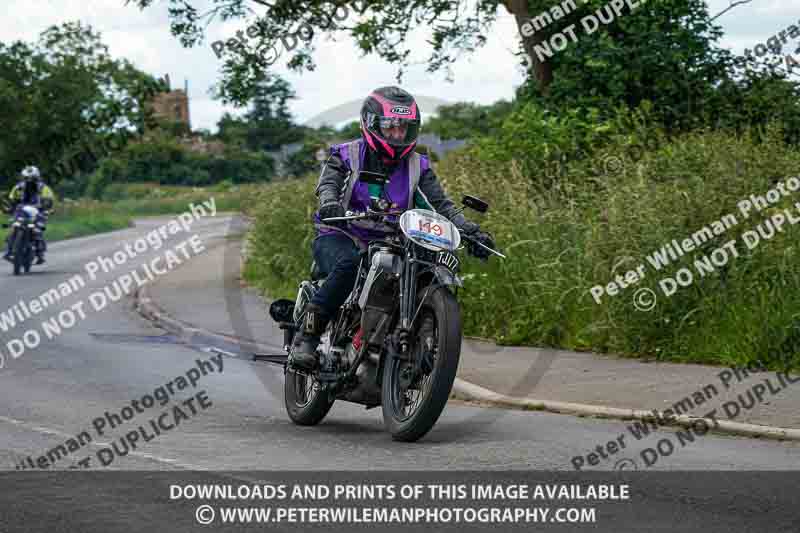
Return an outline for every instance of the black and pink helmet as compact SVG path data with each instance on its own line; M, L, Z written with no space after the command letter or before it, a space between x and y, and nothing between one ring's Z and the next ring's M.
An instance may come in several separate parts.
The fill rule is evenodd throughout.
M378 153L386 164L397 164L410 154L416 145L421 123L421 115L413 96L401 88L390 86L376 89L365 99L361 112L361 129L362 137L371 151ZM387 130L397 128L394 135L388 135Z

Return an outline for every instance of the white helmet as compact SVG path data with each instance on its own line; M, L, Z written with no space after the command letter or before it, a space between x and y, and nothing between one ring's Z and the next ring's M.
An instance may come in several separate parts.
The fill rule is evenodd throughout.
M39 179L41 175L38 167L30 165L26 167L22 170L21 175L27 180L32 180Z

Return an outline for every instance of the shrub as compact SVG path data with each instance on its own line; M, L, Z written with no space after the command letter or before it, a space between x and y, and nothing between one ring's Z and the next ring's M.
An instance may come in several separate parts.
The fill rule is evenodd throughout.
M672 240L682 240L728 213L737 213L737 203L751 194L762 194L797 170L800 154L783 144L783 130L773 127L739 136L728 132L697 132L666 141L633 159L627 149L636 133L622 135L611 124L607 130L586 131L586 138L608 138L602 152L618 155L622 163L614 172L597 172L598 162L590 156L570 162L565 178L553 179L549 188L540 187L542 171L526 174L536 159L531 155L547 153L532 139L516 139L517 146L528 149L504 162L498 158L484 158L486 144L447 155L436 168L451 198L468 192L486 200L493 206L486 215L467 214L491 232L509 260L491 260L487 265L468 258L463 263L467 287L460 293L466 334L493 338L502 343L557 347L672 360L735 365L763 361L773 367L800 366L800 325L795 316L800 297L800 249L795 244L800 228L792 226L752 251L741 245L740 234L793 201L789 199L744 221L657 272L645 258ZM308 274L315 179L310 178L268 186L256 203L251 258L246 267L246 278L271 295L293 298L298 281ZM658 281L686 266L735 238L739 257L681 289L669 298L662 293ZM645 264L645 279L615 296L604 296L598 305L589 291L593 286L604 285L640 264ZM659 299L651 311L638 311L632 300L638 289L652 289ZM543 123L556 125L552 132L541 130L550 146L576 147L563 139L567 130L543 116Z
M193 152L176 140L162 135L156 135L144 142L129 145L119 154L103 160L96 171L89 177L87 191L92 197L100 198L105 190L112 184L151 181L163 185L184 185L203 186L226 180L236 183L253 183L270 181L274 174L274 163L267 155L247 151L239 147L227 147L222 156Z
M417 153L427 156L430 160L437 163L440 159L437 153L431 150L427 145L421 144L417 144L414 151Z

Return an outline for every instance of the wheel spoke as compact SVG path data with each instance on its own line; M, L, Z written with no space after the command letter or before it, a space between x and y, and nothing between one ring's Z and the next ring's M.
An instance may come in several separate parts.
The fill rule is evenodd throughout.
M319 382L311 375L297 370L293 370L295 383L295 391L297 391L297 396L295 402L298 407L304 407L314 400L314 399L321 389Z
M434 316L429 312L420 317L420 324L413 347L417 351L416 357L420 362L421 373L417 373L411 364L400 361L394 362L398 367L394 374L395 378L393 400L393 410L401 421L406 420L414 415L430 394L430 383L432 383L432 376L435 371L438 351L438 330Z

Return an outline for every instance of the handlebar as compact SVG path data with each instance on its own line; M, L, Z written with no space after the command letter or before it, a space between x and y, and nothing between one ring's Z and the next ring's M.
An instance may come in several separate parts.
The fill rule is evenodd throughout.
M380 218L388 216L398 216L404 213L400 211L370 211L364 212L352 212L350 211L346 212L345 216L339 217L331 217L320 220L323 222L357 220L369 218Z
M366 212L352 212L348 211L345 216L339 217L332 217L321 219L321 222L343 221L358 220L370 218L382 218L388 216L398 216L404 213L401 211L374 211L370 210ZM456 226L463 238L506 260L506 256L498 251L488 247L477 240L464 233L464 230Z
M491 248L483 244L476 239L464 234L463 231L459 228L460 233L461 231L462 238L464 238L492 253L504 259L508 258L503 254L498 251Z

